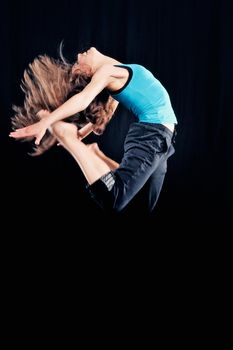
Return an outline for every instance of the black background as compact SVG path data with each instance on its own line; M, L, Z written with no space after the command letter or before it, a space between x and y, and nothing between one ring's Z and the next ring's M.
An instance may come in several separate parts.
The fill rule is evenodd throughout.
M11 110L11 104L22 104L24 95L20 89L20 83L24 70L37 55L45 53L58 58L58 45L64 40L64 54L72 63L78 51L94 46L104 53L126 63L139 63L149 68L168 90L179 123L176 144L176 153L169 159L167 175L156 210L152 218L153 230L171 228L183 229L188 234L194 225L196 230L202 230L203 222L207 230L215 227L216 223L224 225L231 214L233 193L232 188L232 135L233 129L232 106L232 64L233 60L231 31L232 27L232 0L146 1L121 0L67 1L53 3L48 1L32 2L0 1L1 48L1 106L0 131L1 153L1 199L3 216L9 215L11 219L9 223L20 222L22 228L28 227L27 222L30 217L36 225L45 225L45 220L61 224L75 224L78 232L83 221L87 227L92 223L98 227L106 226L105 217L95 206L85 191L85 179L72 157L63 149L55 147L41 157L32 158L27 153L31 149L29 143L21 143L9 138ZM118 111L104 135L98 138L90 136L87 143L97 139L103 150L110 156L119 161L121 157L124 137L132 118L122 107ZM142 217L136 204L130 214L124 213L124 219L132 226L133 221ZM87 214L90 220L86 222L83 214Z

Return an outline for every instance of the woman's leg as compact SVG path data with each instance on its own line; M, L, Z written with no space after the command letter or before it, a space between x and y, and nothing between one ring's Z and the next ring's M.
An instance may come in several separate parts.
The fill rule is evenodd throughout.
M94 153L108 165L111 170L115 170L119 167L119 163L118 163L112 159L106 156L99 148L97 143L93 143L88 145L87 145Z
M88 187L91 196L105 209L113 209L118 212L125 208L126 206L145 185L149 191L147 193L147 205L142 204L143 209L147 207L148 212L154 208L162 187L166 169L167 158L174 152L171 147L172 136L172 132L164 126L160 124L140 123L132 123L128 132L124 146L124 154L120 166L113 173L109 173L107 178L103 177ZM111 180L111 186L108 185Z
M57 138L60 144L72 155L79 165L89 185L90 185L96 181L104 175L117 168L119 164L109 158L101 151L99 149L97 145L89 146L85 145L82 141L77 138L77 128L74 124L70 124L65 122L60 121L55 123L51 130L52 132Z
M161 192L165 177L167 170L167 163L168 159L174 152L174 148L172 144L171 144L166 155L162 160L159 165L149 178L145 186L145 195L147 199L147 203L145 205L147 212L152 212L152 211L155 207Z
M53 130L55 135L67 151L75 158L84 174L89 185L88 189L91 196L103 209L110 210L121 211L139 191L145 184L152 174L159 169L167 158L167 152L171 142L172 133L164 131L165 127L140 123L133 123L126 138L125 151L121 164L115 168L108 163L107 158L101 151L97 152L80 141L77 137L77 128L73 125L63 122L59 122L54 125ZM156 196L152 195L154 201ZM151 202L150 207L154 206ZM117 170L112 172L113 168Z

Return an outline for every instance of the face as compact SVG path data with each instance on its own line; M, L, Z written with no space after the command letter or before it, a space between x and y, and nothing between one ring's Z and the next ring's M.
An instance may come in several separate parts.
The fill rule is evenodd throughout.
M100 53L95 47L91 47L91 48L84 52L77 55L77 61L73 66L73 72L77 69L82 72L88 74L90 74L98 58L101 54Z

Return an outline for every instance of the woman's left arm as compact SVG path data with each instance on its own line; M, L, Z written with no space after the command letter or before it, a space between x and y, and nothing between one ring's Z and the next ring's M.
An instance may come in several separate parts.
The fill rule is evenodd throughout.
M91 123L86 124L85 126L78 130L78 139L82 140L83 139L89 135L93 130L93 124Z

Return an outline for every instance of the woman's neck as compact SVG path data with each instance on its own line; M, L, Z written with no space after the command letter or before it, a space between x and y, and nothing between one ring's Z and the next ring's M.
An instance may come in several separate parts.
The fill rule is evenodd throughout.
M117 64L121 64L121 62L117 61L118 60L112 58L108 56L102 55L102 57L101 58L93 68L93 73L95 73L102 65L107 64L113 64L111 65Z

